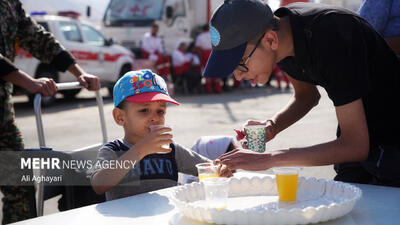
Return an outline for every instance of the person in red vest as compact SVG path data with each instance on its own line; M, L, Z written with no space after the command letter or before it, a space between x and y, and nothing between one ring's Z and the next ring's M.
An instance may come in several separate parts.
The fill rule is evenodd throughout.
M159 28L159 26L155 23L154 22L152 26L150 32L145 33L142 39L141 54L143 58L148 59L155 62L156 66L157 71L158 69L158 74L164 78L164 79L168 77L170 70L170 59L165 53L163 44L162 39L158 36L157 36Z
M281 0L281 4L279 5L283 6L296 2L309 2L309 0Z
M207 24L203 26L203 32L198 35L195 42L195 47L199 49L200 49L201 55L201 64L203 69L204 69L207 63L209 57L211 53L212 49L209 30L209 25ZM214 88L215 93L221 93L222 91L222 80L219 78L206 78L206 82L205 87L207 93L212 93L213 89Z
M187 45L185 42L181 42L178 47L174 52L172 56L172 61L174 74L177 80L180 80L180 82L176 82L174 83L182 86L177 88L183 88L183 91L188 93L190 91L195 90L199 91L198 89L201 85L201 73L195 70L192 65L194 57L187 53Z
M285 81L286 85L285 89L288 90L290 89L290 82L286 75L284 71L281 70L277 64L276 63L273 69L272 74L275 74L275 76L278 86L279 89L281 89L281 79L283 79Z
M186 71L190 69L190 60L187 56L186 58L186 47L187 49L186 43L182 42L181 42L178 47L174 52L172 56L173 60L173 66L174 72L176 76L182 76L182 74Z

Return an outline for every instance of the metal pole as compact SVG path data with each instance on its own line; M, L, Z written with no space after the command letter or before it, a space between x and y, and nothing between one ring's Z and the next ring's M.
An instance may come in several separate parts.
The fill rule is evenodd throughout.
M39 144L40 148L44 148L46 146L45 143L44 132L42 120L41 105L41 93L40 95L39 93L35 95L34 102L34 109L36 121L38 138L39 140ZM37 212L37 216L42 216L43 214L44 200L43 202L44 194L44 184L40 181L37 188L38 192L37 196L38 195L36 203ZM39 176L45 175L43 170L39 168Z
M41 97L42 97L40 93L35 95L34 102L34 109L36 121L37 129L39 144L40 148L46 148L44 132L42 119L41 104ZM105 121L104 116L103 104L103 100L99 90L96 93L96 99L98 106L99 113L102 132L103 138L103 144L107 142L107 134ZM37 189L38 191L37 204L36 202L37 210L37 216L43 216L44 198L44 183L40 182ZM79 82L71 82L67 83L58 83L57 86L58 90L67 90L83 88L81 87ZM39 176L45 176L45 171L39 168Z
M34 102L34 109L36 121L38 137L39 141L39 147L45 147L45 140L43 126L42 120L41 105L41 93L40 95L39 93L35 95Z
M96 99L98 106L100 120L102 133L103 137L103 144L107 142L108 140L107 136L106 125L105 121L103 105L103 101L102 97L100 93L100 90L96 91Z

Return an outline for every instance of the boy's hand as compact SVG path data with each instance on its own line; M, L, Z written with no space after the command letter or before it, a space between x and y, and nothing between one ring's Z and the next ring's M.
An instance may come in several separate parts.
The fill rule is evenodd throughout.
M137 143L134 147L138 152L139 150L140 157L141 159L147 155L157 153L168 153L172 150L170 149L166 149L161 146L164 145L168 145L172 143L172 134L166 132L171 132L171 128L165 127L162 128L157 130L152 131L146 136Z
M234 172L236 171L234 171L229 169L227 166L220 163L220 159L219 161L218 159L213 162L215 165L219 165L218 170L218 175L221 177L232 177Z

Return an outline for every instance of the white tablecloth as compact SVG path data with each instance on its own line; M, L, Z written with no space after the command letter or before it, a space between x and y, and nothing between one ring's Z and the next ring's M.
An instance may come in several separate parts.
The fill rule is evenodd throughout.
M150 225L190 225L205 224L200 222L194 221L182 216L169 199L169 197L175 187L121 199L88 206L63 212L28 220L22 221L15 224L38 225L49 224L53 225L58 224L70 225L87 224L104 225L116 224L121 225L125 224ZM354 184L361 189L363 193L362 197L357 203L351 213L341 218L319 224L330 225L396 225L400 224L399 220L400 212L400 188L387 187L370 185ZM237 173L236 177L245 176L254 176L254 174L248 173ZM266 175L256 175L260 177Z

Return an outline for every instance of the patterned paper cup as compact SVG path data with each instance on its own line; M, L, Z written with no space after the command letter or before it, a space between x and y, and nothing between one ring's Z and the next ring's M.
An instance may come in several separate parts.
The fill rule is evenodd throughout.
M256 152L264 152L266 149L266 125L247 125L249 126L244 126L245 132L246 130L246 135L247 143L249 150Z

